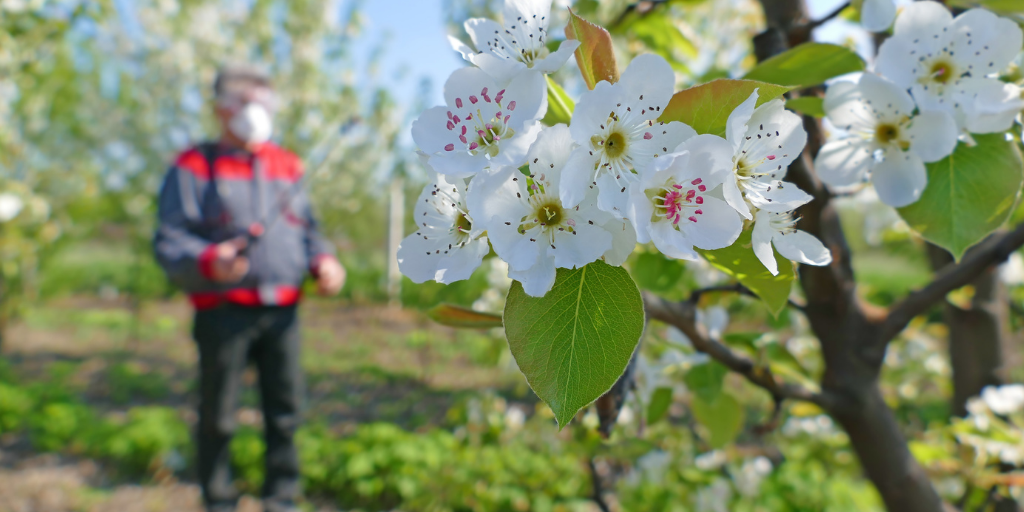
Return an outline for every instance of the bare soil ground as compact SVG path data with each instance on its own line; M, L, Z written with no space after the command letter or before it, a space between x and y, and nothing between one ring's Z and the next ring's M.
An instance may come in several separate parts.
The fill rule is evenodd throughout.
M303 358L308 376L309 415L341 432L367 421L391 421L410 428L439 423L450 406L465 393L487 387L524 397L527 391L521 377L472 360L463 349L459 332L432 324L420 313L381 306L358 307L311 301L303 306L304 339ZM67 380L89 405L107 413L123 412L137 405L157 403L179 409L188 422L193 422L196 349L190 337L191 309L183 299L144 305L136 324L126 304L91 298L71 298L51 304L9 327L0 356L9 362L21 382L48 380L61 365L74 369ZM26 439L0 435L0 512L201 512L199 492L196 484L169 475L143 485L113 481L97 462L34 452ZM110 370L118 363L165 385L143 393L118 388ZM240 424L261 425L254 373L246 376L251 390L243 396L239 416ZM239 510L245 512L262 510L257 500L246 497Z

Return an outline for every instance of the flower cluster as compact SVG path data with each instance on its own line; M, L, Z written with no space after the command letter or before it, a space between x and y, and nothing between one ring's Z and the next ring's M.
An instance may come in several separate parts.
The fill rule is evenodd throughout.
M699 135L687 124L659 120L675 91L675 73L662 57L649 54L635 57L615 84L603 80L578 100L569 125L541 126L546 109L546 74L562 67L579 43L564 40L556 51L548 53L549 0L507 0L503 23L474 18L465 23L476 50L454 39L452 45L476 66L456 70L443 89L446 105L427 110L413 123L412 134L427 167L437 173L416 202L417 231L404 240L398 254L401 271L415 282L430 280L448 283L468 277L491 249L508 265L508 276L520 282L530 296L542 296L554 285L557 268L577 268L600 259L612 265L621 265L639 243L651 243L666 256L697 261L699 250L713 250L731 246L751 221L753 250L771 273L778 274L774 248L785 257L807 264L824 265L831 261L830 253L815 237L796 229L792 211L812 198L784 180L787 166L802 152L807 139L799 116L785 110L783 100L768 101L759 106L757 90L729 116L726 137Z
M1007 68L1022 47L1022 31L1017 24L983 9L971 9L954 18L946 7L937 2L916 2L903 9L896 19L893 35L881 45L873 73L864 73L857 82L836 82L827 89L824 108L833 126L843 133L820 150L815 162L818 175L829 186L840 189L853 186L870 179L883 203L896 207L908 206L920 198L927 184L926 163L941 160L953 152L960 138L970 140L969 133L994 133L1008 130L1024 106L1019 86L998 80L997 74ZM864 1L865 16L870 1Z

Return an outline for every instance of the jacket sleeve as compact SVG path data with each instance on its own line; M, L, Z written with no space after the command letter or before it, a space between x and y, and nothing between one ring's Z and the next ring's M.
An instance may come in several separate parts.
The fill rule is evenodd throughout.
M305 206L304 211L302 212L305 229L304 243L307 260L309 263L311 272L316 276L318 264L325 258L336 259L335 248L332 243L322 236L319 230L319 223L312 209L311 203L307 194L304 190L302 193L307 195L306 200L302 202Z
M153 242L156 257L172 283L186 291L194 291L208 285L209 266L212 261L212 243L195 234L195 229L201 222L197 179L193 174L178 166L173 166L168 172L160 191L158 207L158 225Z

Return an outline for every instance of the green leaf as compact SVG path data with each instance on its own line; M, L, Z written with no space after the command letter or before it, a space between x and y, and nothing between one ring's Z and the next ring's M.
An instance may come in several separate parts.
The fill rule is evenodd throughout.
M658 387L652 394L650 402L648 406L647 415L647 424L654 424L663 418L666 414L672 402L672 389L667 387Z
M1000 14L1018 14L1024 11L1024 0L952 0L949 4L954 7L959 7L967 9L975 7L982 7Z
M547 125L552 126L561 123L566 124L570 123L574 107L574 102L559 84L553 81L550 76L546 76L547 84L548 108L542 122Z
M580 45L575 52L576 60L585 81L589 89L593 90L597 83L603 80L613 83L618 81L619 75L610 34L606 29L583 19L570 10L569 22L565 29L566 38L580 41Z
M707 430L703 434L706 440L712 448L719 449L733 441L740 432L743 424L744 412L738 401L728 393L719 393L713 400L709 401L698 395L694 396L691 403L691 409L696 419Z
M934 163L927 164L928 183L920 199L911 205L898 209L900 215L911 227L929 241L946 249L958 260L970 246L978 242L1004 223L1018 199L1024 175L1024 164L1016 144L1006 140L1004 133L972 135L977 143L974 147L961 143L949 157Z
M760 63L745 75L743 79L756 80L782 85L797 86L809 86L823 83L827 79L846 74L865 70L865 64L862 58L853 51L845 47L832 44L808 42L797 46Z
M750 96L755 89L759 92L757 105L760 105L793 89L793 87L784 86L749 80L718 79L707 83L677 92L666 107L659 120L663 122L678 121L684 122L694 128L698 134L712 134L724 137L727 120L732 111Z
M751 229L743 232L734 244L729 247L712 251L700 251L706 260L718 269L735 278L764 301L772 314L777 316L787 304L795 274L793 263L780 255L773 249L779 272L778 276L773 276L757 258L752 249L751 240Z
M787 100L785 106L789 109L796 111L803 114L810 115L814 117L821 118L825 116L823 105L823 98L812 96L803 97Z
M678 260L666 257L659 252L646 252L637 254L635 262L631 265L632 275L641 289L659 292L663 292L672 289L683 275L685 268L683 264Z
M585 407L611 388L625 369L640 338L644 325L644 309L639 291L625 269L597 261L577 269L558 269L554 286L543 298L528 297L519 282L514 282L508 294L504 314L506 335L512 354L533 390L553 411L560 428L565 426L581 408Z
M694 366L687 373L684 377L684 381L690 391L708 402L714 401L721 392L725 377L728 373L728 369L723 365L715 361L708 361L708 362Z
M490 313L476 311L466 307L449 304L440 304L427 311L427 315L436 322L443 325L460 328L489 328L502 327L502 316Z

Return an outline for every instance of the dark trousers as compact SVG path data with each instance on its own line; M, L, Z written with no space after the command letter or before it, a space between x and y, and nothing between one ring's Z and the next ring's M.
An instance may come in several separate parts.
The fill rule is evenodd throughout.
M303 387L299 358L299 327L296 307L245 307L229 305L196 313L193 335L198 345L200 365L200 395L198 441L198 473L205 503L209 511L233 511L238 498L231 473L229 444L236 427L235 416L243 372L251 360L257 366L265 429L266 449L265 461L266 475L263 492L265 511L270 512L290 510L299 492L298 456L293 441L293 436L299 424Z

